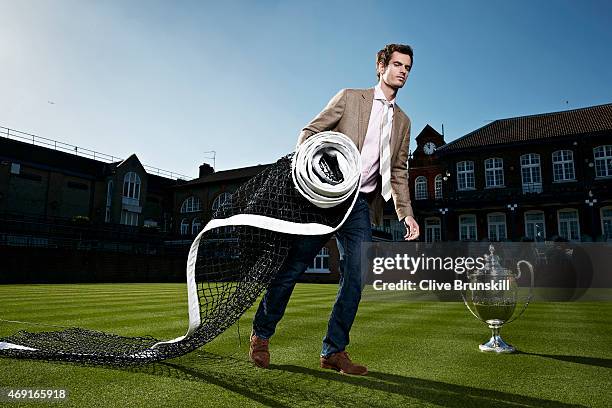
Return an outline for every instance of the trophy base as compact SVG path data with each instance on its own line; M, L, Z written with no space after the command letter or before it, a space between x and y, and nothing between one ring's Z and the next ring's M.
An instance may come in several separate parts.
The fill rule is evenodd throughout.
M483 344L479 345L480 351L484 352L507 353L512 353L516 351L516 348L511 345L507 344L499 335L493 335L489 340L489 341Z

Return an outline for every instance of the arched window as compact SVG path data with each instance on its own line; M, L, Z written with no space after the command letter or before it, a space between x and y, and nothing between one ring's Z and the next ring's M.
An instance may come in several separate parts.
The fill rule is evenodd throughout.
M604 145L594 148L594 156L596 173L596 177L612 177L612 145Z
M189 222L187 218L183 218L181 222L180 233L182 235L188 235L189 231Z
M485 173L486 187L490 188L497 187L504 187L503 159L499 158L489 158L485 160Z
M463 161L457 163L457 186L458 190L474 190L475 188L474 165L474 161Z
M420 176L416 178L415 183L415 199L418 200L424 200L428 198L427 189L427 180L425 176Z
M139 176L134 172L129 172L124 175L123 192L123 197L131 198L135 200L139 200L140 196L141 180Z
M194 196L191 196L186 199L182 203L180 212L183 213L188 213L201 211L202 207L201 205L201 201L198 197Z
M319 273L326 274L330 273L329 264L329 251L327 247L323 247L319 253L315 257L312 264L307 268L306 273Z
M196 218L192 221L192 225L191 234L193 235L197 235L201 228L201 223L200 219Z
M532 211L528 211L524 213L525 221L525 233L527 237L536 241L542 241L546 238L545 217L543 211L538 211L534 210Z
M476 216L472 214L462 215L459 218L459 236L461 241L476 241L477 239Z
M425 218L425 241L429 243L441 241L441 222L440 218L436 217Z
M554 181L558 182L561 181L571 181L575 180L574 164L573 157L573 152L570 150L559 150L552 153L553 171Z
M490 241L501 241L507 239L506 215L503 213L491 213L487 215L488 223L488 237Z
M232 194L227 192L224 192L217 196L214 201L212 206L212 210L215 211L222 207L222 206L229 205L231 204Z
M435 199L438 200L443 198L443 177L441 174L437 174L435 178Z
M575 209L567 208L565 209L558 210L558 226L559 236L569 241L580 241L580 231L579 218L578 211Z

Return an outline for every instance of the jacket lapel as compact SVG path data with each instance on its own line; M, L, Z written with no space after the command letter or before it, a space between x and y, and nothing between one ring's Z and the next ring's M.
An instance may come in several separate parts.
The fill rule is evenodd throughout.
M365 138L372 108L373 102L374 92L374 88L370 88L363 91L360 100L360 104L358 126L358 149L361 153L361 151Z

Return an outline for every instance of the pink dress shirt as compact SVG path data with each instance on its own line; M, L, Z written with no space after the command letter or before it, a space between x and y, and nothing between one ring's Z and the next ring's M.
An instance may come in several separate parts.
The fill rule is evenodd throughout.
M376 189L379 172L380 158L380 142L381 132L380 128L382 120L384 104L382 101L386 100L379 83L374 88L374 97L366 134L361 152L362 178L360 192L369 193ZM387 126L392 126L393 113L395 104L395 100L389 101L391 107L389 115L390 117Z

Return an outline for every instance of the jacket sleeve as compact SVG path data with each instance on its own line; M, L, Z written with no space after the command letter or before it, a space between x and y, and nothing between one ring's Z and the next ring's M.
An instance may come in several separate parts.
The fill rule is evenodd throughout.
M302 143L309 137L317 133L334 129L337 125L342 117L346 106L347 90L343 89L336 94L329 102L325 108L308 124L303 128L298 138L297 146L298 146Z
M408 124L399 148L399 150L391 170L392 196L394 201L397 214L399 221L403 220L406 216L414 216L410 198L408 171L408 153L410 138L410 130L411 128L410 121L408 118Z

